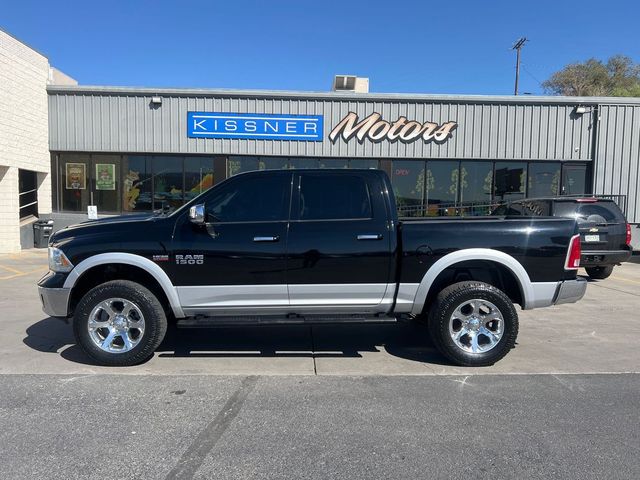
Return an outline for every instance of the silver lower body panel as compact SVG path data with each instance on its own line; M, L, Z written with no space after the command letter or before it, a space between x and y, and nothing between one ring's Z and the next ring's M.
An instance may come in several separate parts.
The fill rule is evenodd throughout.
M61 317L65 318L68 317L68 306L71 289L67 288L50 288L38 287L39 293L42 303L44 312L48 315L54 317Z
M586 292L588 280L581 278L573 280L569 280L561 282L558 288L554 304L574 303L582 299Z

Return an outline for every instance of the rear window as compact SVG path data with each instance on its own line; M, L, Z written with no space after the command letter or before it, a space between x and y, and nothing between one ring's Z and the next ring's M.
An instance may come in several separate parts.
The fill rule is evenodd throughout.
M599 223L623 223L626 221L619 207L613 202L603 202L590 203L568 202L556 202L555 207L555 216L575 218L580 222Z
M522 216L550 216L550 204L546 201L522 201L499 206L493 213L493 215Z

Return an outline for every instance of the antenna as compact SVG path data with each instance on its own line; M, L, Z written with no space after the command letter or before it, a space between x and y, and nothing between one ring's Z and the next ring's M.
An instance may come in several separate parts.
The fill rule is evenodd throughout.
M512 47L512 50L516 50L517 54L516 63L515 86L514 91L514 95L518 96L519 73L520 69L520 65L521 49L528 40L526 37L521 37L516 41Z

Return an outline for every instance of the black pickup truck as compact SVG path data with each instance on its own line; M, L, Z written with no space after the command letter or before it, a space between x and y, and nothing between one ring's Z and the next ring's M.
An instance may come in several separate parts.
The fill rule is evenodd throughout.
M580 256L580 238L575 220L557 218L497 217L470 218L398 219L392 187L386 174L379 170L271 170L240 174L220 183L171 214L111 217L62 229L51 237L49 249L50 271L38 283L44 311L51 316L72 318L76 341L96 362L106 365L133 365L151 357L166 333L168 320L187 327L268 323L385 322L407 317L427 318L431 336L437 348L455 364L473 366L490 365L502 358L514 346L518 330L518 318L514 303L528 309L578 301L585 293L586 281L576 277Z

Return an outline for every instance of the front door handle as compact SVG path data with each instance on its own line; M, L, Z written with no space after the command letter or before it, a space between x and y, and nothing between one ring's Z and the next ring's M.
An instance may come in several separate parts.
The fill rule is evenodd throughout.
M357 236L357 240L380 240L384 237L383 236L382 234L361 234Z
M279 236L275 235L277 236L257 236L253 238L254 243L255 242L276 242L279 240Z

